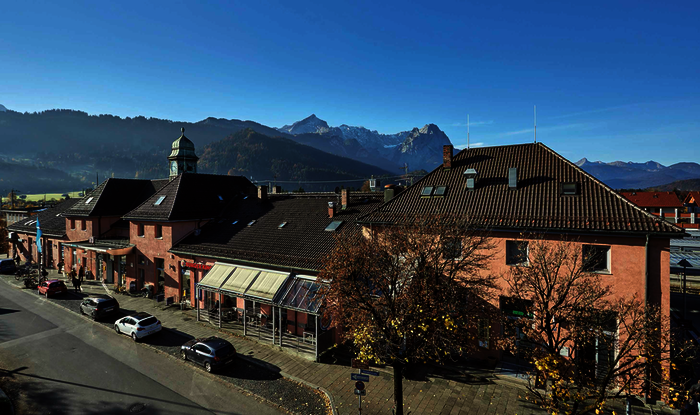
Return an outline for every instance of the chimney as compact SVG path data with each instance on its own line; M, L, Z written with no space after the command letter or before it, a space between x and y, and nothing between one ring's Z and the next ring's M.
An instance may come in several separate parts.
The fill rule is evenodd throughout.
M349 203L349 199L350 193L348 189L342 189L341 192L341 209L347 209Z
M261 185L262 186L258 186L258 198L262 201L267 200L267 186Z
M328 214L329 218L333 218L335 214L336 204L335 202L328 202Z
M395 190L394 185L390 184L385 186L384 195L384 201L385 203L389 201L394 198L395 194Z
M444 145L443 148L443 170L447 170L451 169L452 165L453 150L453 146L451 145Z
M281 186L272 186L271 191L272 189L272 194L281 194L282 192Z

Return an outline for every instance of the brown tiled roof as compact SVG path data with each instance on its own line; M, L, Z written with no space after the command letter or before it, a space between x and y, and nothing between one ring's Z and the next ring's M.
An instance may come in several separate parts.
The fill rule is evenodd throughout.
M694 203L698 206L700 206L700 192L696 191L692 191L690 192L689 192L685 199L683 203Z
M41 231L44 236L49 236L61 238L66 235L66 220L62 213L69 209L82 199L67 199L53 207L39 212L37 214L14 223L7 228L10 231L31 234L36 234L36 220L39 219Z
M100 216L122 216L139 205L148 197L165 184L162 180L149 180L114 178L108 178L93 190L85 195L81 200L63 214L66 216L77 216L81 217Z
M660 208L678 208L682 207L682 203L674 192L643 192L621 192L622 195L631 202L638 206L643 208L647 207Z
M220 218L210 222L202 228L199 235L190 235L170 250L176 253L255 263L265 266L289 269L308 270L319 270L326 255L330 253L335 245L335 236L341 234L359 237L361 229L355 222L358 217L377 208L383 200L382 193L351 193L348 209L338 211L332 219L328 215L328 202L338 202L338 196L333 193L315 194L297 194L269 195L267 201L261 201L255 197L250 197L237 203ZM343 221L342 225L334 232L324 230L332 221ZM283 222L287 222L283 228L279 227ZM247 226L254 219L254 224Z
M607 232L683 234L683 230L640 209L601 182L541 143L477 148L463 150L453 157L452 169L446 170L439 167L376 211L360 218L360 223L393 223L408 215L439 213L464 215L482 226L491 229L513 229L522 231ZM426 186L448 186L444 197L421 198L421 191ZM468 169L474 169L478 172L475 190L468 190L463 172ZM561 195L561 183L579 183L579 195ZM517 168L518 189L508 189L508 168Z
M218 216L228 204L241 195L254 195L257 188L246 178L242 176L230 176L203 174L185 173L176 177L148 198L140 205L124 215L124 219L130 220L159 221L170 221L208 219ZM161 197L165 197L159 205L155 205Z

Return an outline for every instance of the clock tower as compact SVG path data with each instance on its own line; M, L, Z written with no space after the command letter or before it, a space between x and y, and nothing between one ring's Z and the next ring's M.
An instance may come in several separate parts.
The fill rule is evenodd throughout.
M197 164L198 158L195 153L195 147L192 141L185 137L184 132L184 128L180 128L182 133L180 137L172 143L172 149L171 153L168 157L169 167L169 177L171 180L182 173L197 173Z

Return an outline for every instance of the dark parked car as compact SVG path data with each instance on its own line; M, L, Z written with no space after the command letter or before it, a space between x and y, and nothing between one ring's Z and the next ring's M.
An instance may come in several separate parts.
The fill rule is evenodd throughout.
M106 295L95 296L84 299L80 306L80 312L89 316L96 320L102 317L115 314L119 312L119 305L116 299L113 298Z
M216 337L207 337L209 338L196 339L190 340L181 346L181 358L184 360L190 360L198 364L203 365L207 373L231 363L235 359L236 351L233 345L226 340Z
M3 259L1 260L0 261L0 274L14 274L17 270L17 268L13 259Z
M60 280L48 280L40 283L38 287L38 295L45 295L47 298L54 295L59 294L64 294L68 292L66 285Z

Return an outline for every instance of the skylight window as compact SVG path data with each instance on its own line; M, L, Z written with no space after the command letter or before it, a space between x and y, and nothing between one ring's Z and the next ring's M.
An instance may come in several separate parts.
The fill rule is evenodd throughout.
M237 220L233 222L232 225L235 225L239 222Z
M444 196L446 192L446 186L437 186L434 191L433 196Z
M561 194L564 195L577 195L580 193L579 186L578 182L570 182L568 183L562 183L561 186Z
M433 191L434 187L430 186L426 186L424 187L423 188L421 194L422 197L427 197L431 196Z
M287 222L283 222L277 227L281 229L282 228L286 226L287 224Z
M89 204L94 198L95 197L90 197L86 200L85 204Z
M219 200L222 201L223 201L223 197L220 195L218 195Z
M256 223L256 220L253 220L246 225L249 226L249 227Z
M154 204L154 206L158 206L163 202L166 197L167 196L160 196Z
M329 231L331 232L335 231L340 227L343 222L344 221L332 221L325 229L325 231Z

